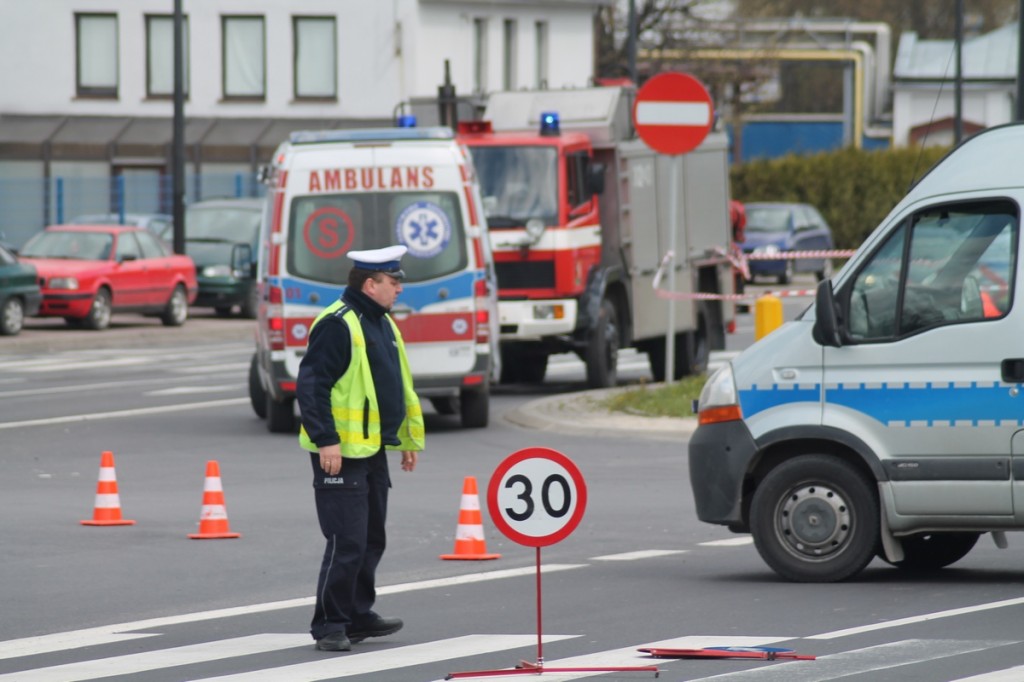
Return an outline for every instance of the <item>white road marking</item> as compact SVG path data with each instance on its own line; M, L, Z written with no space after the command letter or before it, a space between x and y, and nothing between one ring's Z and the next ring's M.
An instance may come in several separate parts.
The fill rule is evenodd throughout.
M862 626L849 628L807 637L805 639L820 640L827 640L879 630L924 622L1005 607L1024 604L1024 598L1015 598L1000 601L947 610Z
M630 646L567 658L544 661L544 668L616 667L657 666L662 667L667 659L656 659L637 650L640 648L685 648L689 649L713 646L762 646L792 638L778 637L692 635L672 639ZM606 674L598 671L565 673L553 672L544 672L543 677L544 682L559 682ZM629 673L630 679L641 673Z
M685 553L687 550L656 550L645 550L616 554L591 557L591 560L598 561L628 561L667 556Z
M1024 666L1017 666L1007 669L985 673L965 678L961 678L951 682L1020 682L1024 677Z
M750 679L759 682L830 682L841 678L896 668L965 654L1011 644L1010 642L910 639L822 656L812 661L786 661L775 665L701 678L718 682L742 682ZM898 679L898 673L888 673L885 679Z
M212 364L208 365L192 365L180 367L174 367L168 368L168 371L179 374L199 374L204 375L214 373L223 373L229 371L237 373L240 372L243 377L250 367L250 362Z
M311 645L312 641L308 634L258 634L248 636L119 656L97 659L28 670L0 675L0 681L7 680L22 682L63 682L67 680L81 681L121 675L130 675L153 670L160 670L176 666L193 665L216 660L259 654L265 652Z
M0 641L0 660L111 643L137 638L155 636L151 634L134 634L126 635L122 633L225 618L286 609L312 606L315 602L313 596L294 599L155 618L112 625L4 641ZM474 583L535 574L536 570L534 566L480 573L378 587L377 595L396 594L418 590ZM550 564L542 567L542 573L551 573L585 567L585 564Z
M699 543L699 546L714 547L721 547L744 546L753 544L752 536L747 536L724 539Z
M248 404L250 402L249 398L233 398L213 401L132 409L101 413L95 413L12 422L0 423L0 430L34 426L41 426L92 421L157 414Z
M144 392L143 395L148 396L165 396L212 393L245 389L245 384L220 384L222 385L198 386L183 386L152 391Z
M86 370L123 366L129 366L147 364L153 361L153 358L146 357L130 356L103 360L85 359L47 364L16 367L20 371L33 373L54 372L79 372Z
M291 682L313 682L396 669L527 646L537 641L536 635L468 635L459 637L363 653L342 654L343 658L332 656L323 660L217 677L201 678L205 682L277 682L284 680ZM551 642L578 637L578 635L543 635L543 642Z

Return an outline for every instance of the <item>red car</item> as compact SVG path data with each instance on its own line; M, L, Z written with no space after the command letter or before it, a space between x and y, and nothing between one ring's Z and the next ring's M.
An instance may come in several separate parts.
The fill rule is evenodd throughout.
M20 259L35 266L39 276L43 299L38 316L63 316L69 325L97 329L109 327L112 312L132 312L159 315L165 326L181 326L187 318L189 304L194 301L198 290L194 262L187 256L172 254L162 242L149 231L135 226L81 225L50 226L30 239L19 252Z

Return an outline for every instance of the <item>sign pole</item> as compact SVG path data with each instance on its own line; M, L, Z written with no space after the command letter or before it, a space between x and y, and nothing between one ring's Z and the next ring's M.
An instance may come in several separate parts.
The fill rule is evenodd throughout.
M676 288L676 261L678 226L678 198L679 168L682 162L682 155L672 155L670 164L669 187L670 203L668 224L670 229L669 242L668 289L674 292ZM674 381L675 371L675 349L676 303L669 301L667 324L665 356L665 383L670 384Z
M638 136L655 152L672 157L669 172L669 218L668 289L675 293L676 276L677 240L681 227L678 215L678 204L682 195L679 191L682 172L682 155L694 150L704 141L714 122L714 108L710 95L700 81L690 75L676 72L664 72L651 77L638 91L633 110L633 122ZM675 369L676 305L670 301L668 312L665 346L665 382L674 382Z
M584 513L587 497L585 481L575 464L563 454L549 448L533 447L514 452L499 465L489 482L487 500L492 519L497 527L510 539L522 545L535 547L536 567L537 651L536 662L522 661L515 668L448 673L445 679L552 673L606 672L652 672L657 676L660 671L657 666L545 667L543 652L541 547L561 541L575 529Z

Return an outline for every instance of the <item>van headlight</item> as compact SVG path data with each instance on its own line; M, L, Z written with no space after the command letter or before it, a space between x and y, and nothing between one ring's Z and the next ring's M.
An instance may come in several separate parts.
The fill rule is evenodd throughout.
M698 402L698 416L699 424L707 424L741 420L742 414L738 400L738 396L731 364L726 364L714 373L707 381L702 389Z
M224 277L230 277L234 273L229 265L213 265L211 266L207 266L202 269L202 276L207 278Z

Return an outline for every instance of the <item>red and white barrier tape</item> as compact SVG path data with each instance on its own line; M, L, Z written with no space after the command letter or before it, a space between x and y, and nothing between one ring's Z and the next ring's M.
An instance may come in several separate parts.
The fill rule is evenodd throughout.
M774 253L761 253L755 252L743 255L748 260L780 260L803 259L840 258L849 258L856 252L852 250L819 250L817 251L781 251Z
M816 290L801 290L767 291L754 294L719 294L700 292L692 293L672 292L655 287L654 292L657 297L666 300L719 300L732 301L755 300L768 295L781 298L794 297L811 297L816 295Z
M659 287L660 282L674 254L670 250L664 257L652 281L652 287L657 297L666 300L719 300L734 301L755 300L764 296L769 295L781 298L794 297L811 297L816 295L816 289L769 291L747 294L720 294L704 292L685 293L668 291ZM804 253L846 253L844 252L800 252ZM732 261L731 254L724 254L729 256Z

